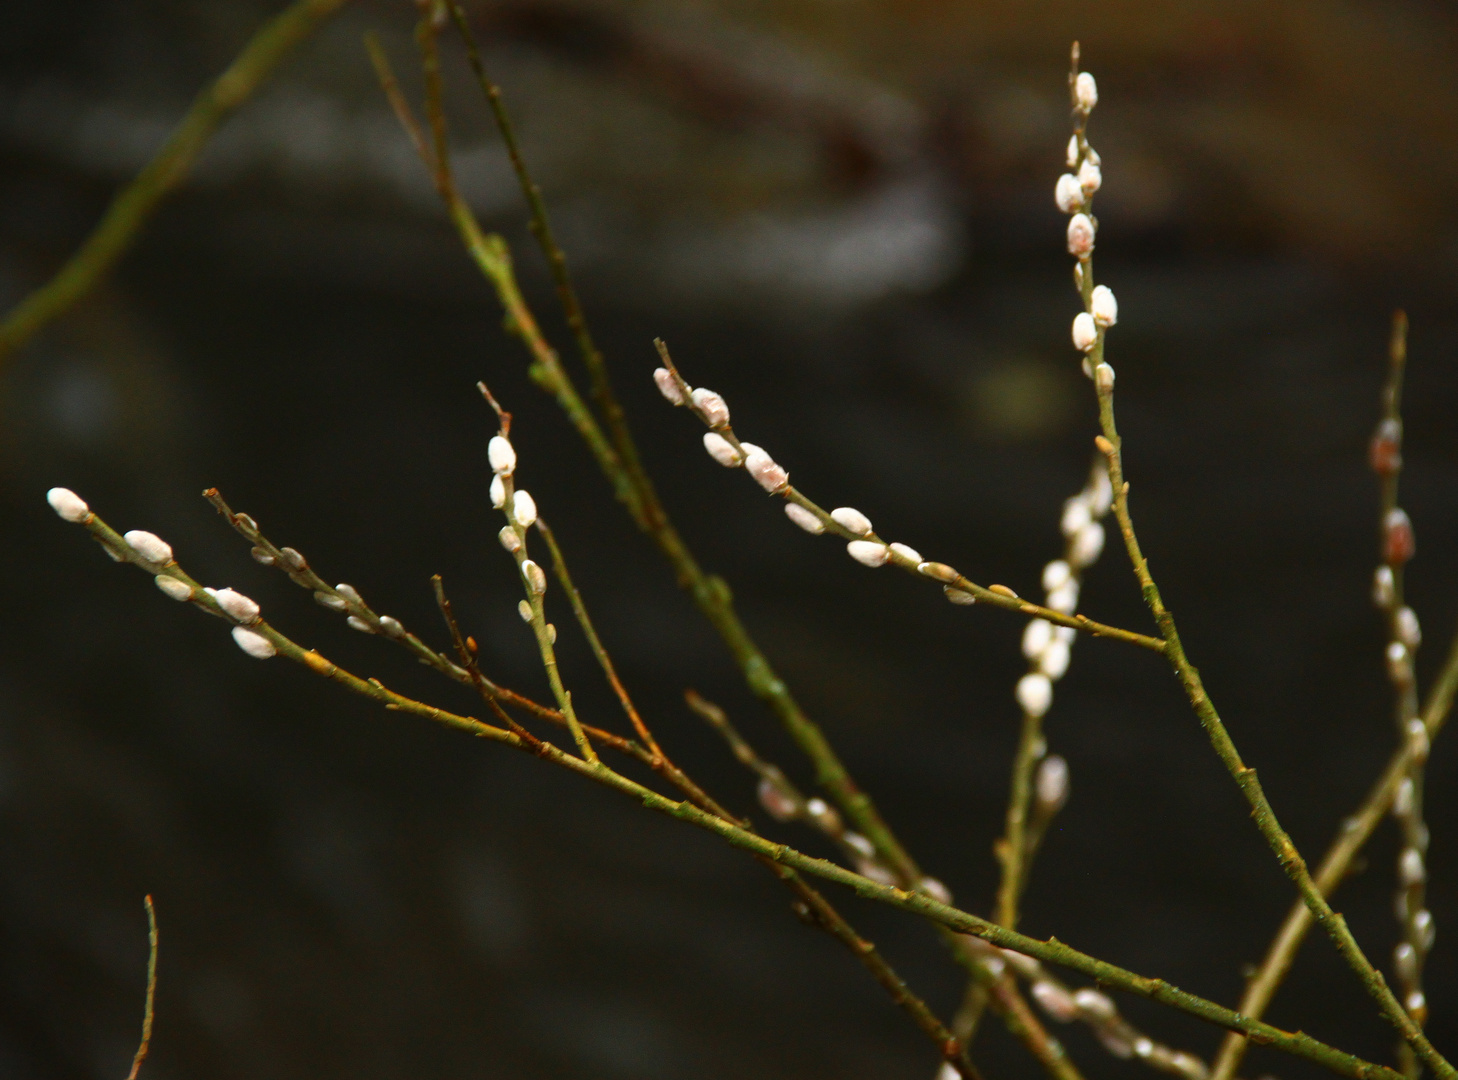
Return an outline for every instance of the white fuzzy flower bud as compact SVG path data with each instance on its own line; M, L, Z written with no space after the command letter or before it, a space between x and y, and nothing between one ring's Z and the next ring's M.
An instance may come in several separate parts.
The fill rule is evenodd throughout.
M703 443L706 450L718 463L726 467L737 467L742 463L743 458L739 451L721 435L713 431L704 433Z
M505 485L501 475L497 474L493 478L490 485L489 492L493 508L498 509L504 508L505 500Z
M347 607L346 601L339 597L335 596L323 591L315 591L313 594L315 601L322 606L333 611L344 611Z
M1078 166L1080 154L1080 149L1077 135L1074 134L1070 136L1066 151L1066 165L1071 170Z
M257 620L260 612L259 605L250 598L230 588L224 588L212 593L213 598L226 614L241 623L251 623Z
M1064 173L1059 178L1055 186L1055 201L1060 211L1064 213L1073 213L1081 207L1083 202L1083 192L1078 180L1072 173Z
M1074 97L1080 110L1087 112L1094 108L1098 100L1098 94L1096 81L1093 75L1087 72L1082 72L1076 77L1074 89Z
M766 491L772 493L779 491L788 483L788 472L761 449L757 448L746 456L743 467L757 483Z
M1373 589L1373 600L1375 605L1384 610L1392 605L1395 594L1395 585L1393 572L1389 566L1381 565L1375 570Z
M1021 677L1016 688L1016 700L1026 713L1035 717L1040 717L1046 713L1052 702L1052 685L1048 677L1040 673L1032 673Z
M962 1080L963 1073L961 1069L948 1062L944 1062L940 1067L935 1075L934 1080Z
M530 558L522 562L521 571L531 591L538 596L545 593L547 586L546 574L539 565Z
M502 527L498 533L498 539L502 547L510 553L514 553L521 549L521 540L513 526L508 525Z
M525 490L517 490L513 492L512 514L513 520L523 528L528 528L537 521L537 508L533 497Z
M1115 371L1105 360L1095 367L1093 378L1098 391L1103 394L1111 393L1115 384Z
M918 565L923 561L919 553L914 549L903 543L891 543L889 549L891 554L911 563Z
M975 595L964 590L956 588L950 585L944 585L943 588L944 593L948 600L954 604L964 606L974 604L976 599Z
M856 870L863 876L879 884L886 886L895 886L898 882L894 873L887 867L875 859L857 859L856 864Z
M184 582L176 578L165 575L158 575L153 579L159 589L172 599L180 601L186 601L192 598L192 588Z
M1041 584L1045 591L1051 591L1060 587L1070 579L1072 572L1070 565L1065 561L1060 559L1051 561L1045 565L1041 579Z
M1420 625L1414 611L1409 606L1402 606L1395 614L1394 618L1398 639L1411 649L1416 649L1421 641L1421 634Z
M870 840L863 835L853 831L846 831L841 838L844 843L864 858L870 858L874 856L875 850Z
M346 622L349 627L363 633L371 634L375 633L374 627L363 619L352 615L347 618Z
M1024 632L1021 645L1024 656L1031 661L1038 658L1054 638L1052 624L1043 619L1033 619L1028 624Z
M1069 791L1069 770L1066 760L1057 754L1044 759L1039 765L1035 779L1035 790L1038 801L1045 806L1054 809L1061 808L1067 800Z
M858 540L847 543L848 554L857 561L869 567L878 567L884 564L889 558L889 550L887 546L873 541Z
M1087 257L1094 250L1095 232L1092 220L1086 214L1078 213L1071 216L1067 229L1067 246L1070 254L1081 259Z
M832 834L838 834L842 828L842 823L838 812L819 797L813 797L806 802L806 812L817 825L825 831Z
M1118 304L1115 296L1111 289L1104 285L1098 285L1093 290L1091 296L1091 312L1096 323L1101 326L1108 327L1117 323L1118 315Z
M721 427L729 424L730 414L726 402L719 394L704 388L692 390L691 399L703 419L712 427Z
M403 638L407 632L400 621L390 616L383 616L379 618L379 630L387 636L396 639Z
M1403 982L1410 983L1416 980L1418 972L1416 951L1410 943L1402 942L1394 949L1394 966L1399 977Z
M663 397L676 406L684 404L685 400L677 381L670 370L663 367L658 367L653 374L654 381Z
M234 626L232 630L232 635L235 641L244 652L257 659L267 659L276 655L276 648L266 637L242 626Z
M1075 317L1072 324L1071 333L1072 340L1075 347L1082 351L1087 352L1096 344L1098 335L1098 328L1092 316L1086 312L1079 312Z
M1436 929L1431 912L1426 909L1421 909L1412 918L1412 928L1419 948L1425 953L1431 950L1435 940Z
M1062 988L1046 980L1036 980L1030 987L1030 994L1043 1010L1054 1019L1065 1023L1077 1018L1078 1010L1071 995Z
M1102 181L1100 167L1091 160L1085 160L1080 167L1077 174L1077 179L1083 194L1086 199L1099 189Z
M1404 1007L1407 1012L1415 1017L1426 1013L1426 1002L1424 993L1419 990L1413 990L1407 994L1404 1000Z
M1101 467L1092 477L1086 493L1091 515L1096 518L1102 518L1111 508L1113 497L1112 485L1106 470Z
M1139 1036L1134 1041L1132 1045L1133 1054L1142 1059L1150 1057L1154 1050L1154 1042L1147 1037L1143 1036Z
M922 878L918 886L919 890L940 903L948 906L952 903L952 895L944 883L933 877L927 876Z
M864 536L872 532L872 525L869 519L858 510L848 507L841 507L832 511L830 516L834 521L853 535Z
M787 501L784 508L786 515L791 521L802 529L814 535L818 535L824 532L825 527L822 521L812 512L797 504Z
M1082 527L1074 537L1071 545L1070 558L1077 565L1082 568L1092 565L1101 554L1105 541L1105 531L1101 523L1090 521Z
M517 462L517 457L515 449L507 438L501 435L496 435L491 438L488 445L488 460L493 471L499 475L509 475L514 472Z
M87 503L69 489L61 487L52 487L46 494L47 501L54 511L64 520L74 523L84 523L90 512Z
M1071 581L1049 594L1046 599L1046 607L1066 615L1071 615L1076 610L1079 592L1078 583Z
M154 564L166 564L173 559L173 550L169 545L154 534L143 530L132 530L124 534L123 538L135 552Z
M362 598L358 591L351 585L344 583L340 583L335 586L335 591L346 599L347 602L359 605L363 604Z
M1392 813L1398 817L1405 817L1412 811L1414 799L1414 785L1411 777L1404 777L1400 782L1394 794L1392 805Z
M1065 537L1071 538L1091 522L1092 518L1088 502L1079 495L1066 500L1060 522L1060 530Z
M1426 870L1422 855L1416 848L1408 847L1403 850L1399 858L1398 867L1400 880L1404 887L1409 887L1426 880Z
M797 816L800 808L796 801L778 784L766 777L760 780L757 791L759 802L771 817L779 821L789 821Z
M518 601L517 609L520 617L524 622L530 623L533 617L533 611L530 604L525 599Z
M1407 647L1398 641L1393 641L1388 644L1386 651L1389 678L1395 683L1403 684L1412 680L1412 670Z
M1420 763L1426 760L1430 751L1430 739L1426 726L1420 718L1413 718L1408 721L1406 730L1410 753L1416 762Z
M1054 638L1046 646L1038 658L1039 670L1051 680L1057 681L1065 674L1069 666L1071 655L1070 647L1067 642Z
M1074 1001L1080 1011L1087 1016L1094 1019L1106 1021L1112 1019L1117 1013L1113 1002L1108 996L1097 990L1088 987L1078 990L1074 995Z

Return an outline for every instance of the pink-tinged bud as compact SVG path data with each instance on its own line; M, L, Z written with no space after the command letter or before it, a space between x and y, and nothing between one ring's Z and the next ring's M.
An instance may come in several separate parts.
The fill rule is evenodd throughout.
M743 462L743 456L729 441L715 431L709 431L704 434L703 443L706 450L714 460L726 467L737 467Z
M1080 495L1072 497L1065 501L1063 513L1060 520L1060 530L1065 537L1071 538L1092 521L1092 517L1087 500Z
M1414 611L1409 606L1403 606L1394 614L1394 620L1397 638L1411 649L1416 649L1421 642L1421 634L1420 625Z
M1074 993L1074 1001L1080 1012L1093 1019L1106 1021L1114 1018L1117 1014L1113 1001L1106 995L1099 991L1089 988L1083 988Z
M1386 477L1396 473L1402 466L1401 446L1402 430L1400 423L1396 419L1386 418L1378 426L1369 445L1369 459L1371 467L1379 476Z
M692 391L691 400L705 422L712 427L722 427L729 423L730 415L726 402L718 393L704 388L699 388Z
M1078 136L1076 134L1071 135L1066 149L1066 165L1071 170L1077 167L1079 163L1080 151Z
M1421 909L1414 916L1412 920L1412 929L1416 939L1417 947L1425 953L1430 951L1435 940L1435 925L1431 912L1426 909Z
M192 588L187 583L176 578L165 575L158 575L153 579L159 589L172 599L180 601L190 600L192 596Z
M1082 72L1076 78L1074 88L1074 97L1078 108L1084 112L1090 112L1098 102L1098 94L1096 81L1093 75L1087 72Z
M1381 609L1389 608L1395 600L1395 579L1391 568L1386 565L1381 565L1375 570L1373 589L1373 600L1375 605Z
M1086 214L1078 213L1071 216L1067 230L1067 246L1070 254L1081 259L1087 257L1094 250L1095 232L1092 221Z
M1067 672L1071 658L1070 645L1065 641L1054 638L1046 646L1038 658L1038 669L1051 680L1058 680Z
M267 659L276 655L276 648L266 637L242 626L234 626L232 630L232 636L239 647L247 654L257 659Z
M949 585L943 585L944 594L951 603L961 606L968 606L974 604L976 600L975 594Z
M866 536L872 531L872 524L866 516L856 509L848 507L840 507L831 512L831 518L844 529L856 536Z
M88 504L68 488L55 487L48 490L46 497L50 507L64 520L74 523L84 523L90 514Z
M532 593L539 596L545 593L547 586L545 573L539 565L532 560L528 559L522 562L521 571Z
M884 564L889 558L889 550L886 545L872 541L858 540L849 542L847 546L848 554L857 561L869 567L878 567Z
M1077 176L1078 182L1085 198L1092 196L1101 186L1101 170L1099 166L1090 160L1085 160L1079 169Z
M784 509L787 516L792 522L804 530L814 535L822 534L825 529L824 523L813 513L800 505L790 502L786 502Z
M1051 591L1060 587L1069 580L1072 575L1072 571L1068 562L1060 559L1051 561L1045 565L1041 579L1041 584L1045 591Z
M227 615L241 623L251 623L257 620L260 612L259 605L250 598L230 588L223 588L212 594L214 599Z
M1101 554L1105 541L1105 531L1101 523L1090 521L1082 527L1074 537L1070 546L1070 558L1073 563L1081 568L1085 568L1093 564Z
M1052 702L1052 685L1048 677L1040 673L1032 673L1021 677L1016 688L1016 700L1027 714L1034 717L1041 717L1046 713Z
M512 518L520 527L529 528L537 521L537 508L533 497L526 490L517 490L513 493L512 512Z
M489 492L493 508L500 509L504 507L505 501L505 486L501 475L497 474L493 478L490 485Z
M1028 624L1024 632L1021 643L1023 655L1030 660L1036 660L1043 652L1054 638L1052 624L1043 619L1032 619Z
M396 639L404 638L406 634L405 629L400 621L390 616L380 616L379 621L380 631L387 636Z
M928 876L922 878L918 886L919 890L936 901L945 905L951 905L953 897L945 884L938 879Z
M1421 853L1414 848L1408 847L1400 854L1398 867L1400 881L1404 887L1409 887L1426 880L1426 869Z
M1043 1010L1051 1017L1061 1022L1070 1022L1078 1016L1078 1010L1071 995L1060 987L1046 980L1037 980L1030 986L1030 994Z
M1391 565L1403 565L1415 556L1415 539L1410 519L1402 508L1395 508L1386 515L1384 522L1384 561Z
M498 534L498 539L502 547L510 553L514 553L521 549L521 541L515 529L511 525L502 527Z
M774 493L785 487L788 482L788 472L778 464L764 451L757 448L745 457L744 468L757 483L767 492Z
M799 815L800 805L784 789L769 778L761 778L757 791L759 802L771 817L782 822L791 820Z
M1072 615L1076 609L1079 592L1078 583L1073 580L1058 589L1048 594L1046 601L1046 607L1065 615Z
M488 460L493 471L499 475L509 475L514 472L517 462L516 451L508 439L501 435L496 435L491 438L488 445Z
M520 617L524 622L531 623L534 614L531 605L525 599L518 601L517 610Z
M169 545L154 534L143 530L132 530L124 534L123 538L134 551L148 561L156 564L165 565L173 559L173 550Z
M1040 764L1035 777L1035 790L1038 801L1046 807L1053 810L1059 809L1066 803L1069 792L1069 770L1066 760L1057 754L1044 759Z
M663 397L675 406L679 406L685 404L685 398L672 372L668 368L660 367L653 372L654 381Z
M1093 290L1091 296L1091 313L1096 323L1104 328L1114 325L1117 321L1118 315L1118 304L1113 292L1106 285L1098 285Z
M1102 394L1112 393L1115 383L1115 371L1107 362L1101 362L1095 369L1093 375L1097 391Z
M903 543L891 543L889 547L890 554L902 561L919 566L923 560L916 550Z
M1081 207L1083 202L1083 192L1078 180L1072 173L1065 173L1060 176L1055 186L1055 200L1059 210L1064 213L1073 213Z
M1072 324L1072 340L1075 347L1082 351L1087 352L1096 344L1098 336L1098 328L1092 316L1086 312L1080 312L1075 317Z

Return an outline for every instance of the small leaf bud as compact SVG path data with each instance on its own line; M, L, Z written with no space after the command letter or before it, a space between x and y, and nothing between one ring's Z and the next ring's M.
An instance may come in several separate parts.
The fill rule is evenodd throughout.
M1060 587L1069 580L1072 575L1072 571L1068 562L1060 559L1051 561L1045 565L1041 579L1041 584L1045 591L1051 591Z
M1383 477L1390 476L1400 470L1402 463L1401 449L1402 429L1400 423L1392 418L1386 418L1378 425L1369 445L1369 460L1371 467L1376 474Z
M64 520L74 523L85 523L90 513L87 503L69 489L61 487L54 487L48 490L46 497L47 501L54 511Z
M1085 198L1089 197L1102 186L1101 167L1090 160L1085 160L1079 168L1077 175L1077 181Z
M1434 921L1430 911L1421 908L1412 918L1412 930L1415 936L1417 947L1424 953L1430 951L1434 943L1436 931Z
M358 631L369 634L374 634L375 630L368 622L356 616L350 615L346 621L349 627Z
M379 621L380 631L387 636L396 639L405 637L405 629L400 621L390 616L380 616Z
M706 423L713 427L721 427L729 424L730 414L727 405L723 398L715 392L704 388L692 390L691 401Z
M1421 634L1420 625L1414 611L1409 606L1403 606L1394 614L1394 621L1398 639L1411 649L1417 648L1421 641Z
M1117 323L1118 313L1118 305L1114 293L1106 285L1098 285L1093 290L1091 296L1091 312L1096 323L1101 326L1108 327Z
M538 596L545 593L547 586L546 574L537 563L530 559L525 559L521 565L522 573L531 591Z
M528 602L525 599L518 601L517 610L520 617L524 622L530 623L533 617L533 610Z
M1071 656L1070 647L1067 642L1054 638L1045 647L1038 659L1039 670L1051 680L1058 680L1065 674L1069 666Z
M788 482L788 472L762 450L757 448L753 451L749 452L745 459L744 468L757 483L767 492L774 493L783 488Z
M658 367L653 374L654 381L663 397L675 406L679 406L685 403L684 396L672 372L664 367Z
M1390 607L1395 597L1395 582L1392 570L1388 565L1381 565L1375 570L1373 589L1373 599L1376 606L1382 609Z
M1040 673L1033 673L1021 677L1016 688L1016 700L1029 716L1040 717L1046 713L1052 702L1052 686L1048 677Z
M1061 1022L1070 1022L1078 1016L1078 1010L1073 998L1067 991L1049 981L1040 979L1032 983L1029 992L1042 1009L1051 1017Z
M1044 619L1032 619L1028 624L1024 632L1021 645L1024 656L1030 660L1036 660L1053 639L1053 625Z
M798 816L800 809L799 804L783 788L768 777L763 777L760 782L757 791L759 802L771 817L782 822L791 820Z
M1415 540L1410 518L1402 508L1395 508L1388 512L1384 521L1384 561L1391 565L1402 565L1412 559L1415 553Z
M331 610L338 611L342 611L346 610L347 604L345 600L341 598L322 591L315 591L313 594L315 601L322 606Z
M192 588L185 582L170 576L159 574L153 579L159 589L172 599L180 601L186 601L192 598Z
M1091 111L1098 102L1098 94L1096 81L1093 75L1087 72L1082 72L1076 78L1074 88L1074 97L1078 108L1084 112Z
M525 490L519 490L513 492L512 514L513 520L523 528L528 528L537 521L537 508L533 497Z
M1112 393L1115 383L1115 371L1105 360L1095 367L1093 375L1097 391L1104 394Z
M490 485L489 492L493 508L496 509L502 509L505 503L505 485L502 477L498 474L493 477Z
M1076 609L1079 591L1077 581L1071 581L1049 594L1046 599L1046 606L1065 615L1072 615Z
M230 588L224 588L213 593L213 598L226 614L241 623L251 623L257 620L260 612L259 605L250 598Z
M1081 207L1083 202L1083 192L1078 180L1072 173L1064 173L1059 178L1055 186L1055 201L1059 210L1064 213L1073 213Z
M800 505L787 501L784 508L786 515L791 521L802 529L814 535L822 534L825 529L824 523L813 513Z
M521 549L522 543L515 529L511 525L501 527L498 533L498 541L507 552L514 553Z
M887 546L878 542L862 540L848 542L847 547L848 554L857 561L868 567L878 567L884 564L889 558L889 550Z
M1093 1019L1104 1021L1113 1019L1117 1014L1114 1004L1108 996L1097 990L1085 987L1077 991L1074 995L1074 1001L1080 1011L1085 1015Z
M250 554L255 561L265 566L270 566L274 565L275 561L274 557L263 548L258 546L255 546L250 549Z
M920 565L923 561L919 553L914 549L903 543L893 543L889 545L890 554L904 561L910 562L915 565Z
M848 507L841 507L832 511L830 516L834 521L853 535L862 536L868 535L872 530L872 525L869 519L858 510Z
M926 576L945 583L951 583L957 581L960 576L956 570L947 564L936 562L926 562L917 567L918 572Z
M266 637L242 626L233 626L232 631L232 636L239 647L247 654L257 659L267 659L276 655L276 648Z
M970 592L947 585L943 585L943 591L948 600L954 604L965 606L975 604L976 596Z
M152 533L142 530L132 530L124 534L123 538L137 554L146 560L155 564L165 565L173 559L172 547Z
M1421 882L1426 879L1426 869L1422 855L1416 848L1408 847L1401 852L1398 863L1399 879L1404 887L1410 887Z
M926 876L919 881L918 889L922 892L938 902L948 906L952 903L952 895L944 883L934 877Z
M1067 247L1070 254L1081 259L1090 255L1094 248L1095 232L1092 220L1085 213L1076 213L1070 219L1066 232Z
M1066 501L1060 521L1060 530L1065 537L1072 538L1093 520L1087 501L1080 496L1074 496Z
M1080 150L1077 133L1070 136L1066 151L1066 165L1070 170L1076 168L1079 162Z
M717 432L709 431L704 434L703 443L706 450L718 463L726 467L737 467L742 463L743 458L737 449Z
M1087 352L1096 344L1098 336L1098 329L1092 315L1085 312L1079 312L1075 317L1072 324L1071 336L1074 346L1082 351Z
M1103 549L1105 541L1105 530L1100 522L1090 521L1079 530L1072 540L1070 554L1071 561L1081 568L1085 568L1097 561Z
M1052 755L1043 759L1038 768L1035 779L1035 790L1038 801L1049 809L1056 810L1062 807L1067 801L1069 790L1069 770L1066 760L1058 755Z
M494 473L501 475L509 475L514 472L517 462L516 452L510 441L502 435L496 435L491 438L488 445L488 460Z

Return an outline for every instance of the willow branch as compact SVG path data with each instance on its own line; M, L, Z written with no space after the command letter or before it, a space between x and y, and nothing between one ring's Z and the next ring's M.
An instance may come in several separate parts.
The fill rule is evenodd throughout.
M127 1080L137 1080L140 1069L149 1054L153 1029L159 935L152 896L148 895L143 898L148 920L149 955L147 969L147 978L141 1039Z

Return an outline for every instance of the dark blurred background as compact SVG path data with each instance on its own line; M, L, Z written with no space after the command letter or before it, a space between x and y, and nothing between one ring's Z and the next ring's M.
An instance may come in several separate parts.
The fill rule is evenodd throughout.
M1016 717L1019 619L946 601L903 575L867 572L702 454L698 425L656 397L651 337L664 335L691 380L726 394L742 434L768 447L821 503L862 507L886 535L1027 594L1060 546L1056 516L1088 469L1095 416L1066 331L1076 307L1052 192L1067 135L1066 55L1076 36L1103 93L1090 130L1105 159L1098 269L1123 303L1111 342L1137 522L1192 656L1298 844L1316 858L1394 746L1379 620L1369 601L1377 486L1365 466L1391 309L1405 305L1413 322L1404 498L1419 536L1409 593L1427 631L1419 672L1429 681L1458 618L1458 452L1453 208L1458 194L1458 14L1433 0L1103 3L917 0L568 1L469 5L549 201L652 472L689 542L733 584L745 620L926 867L973 910L989 910ZM197 494L208 484L381 609L442 644L427 579L442 573L495 678L546 695L486 494L489 419L471 385L484 377L516 416L523 477L556 527L625 678L669 749L731 808L753 810L752 783L680 701L688 685L722 703L758 745L807 786L809 772L617 505L555 406L538 391L372 80L360 36L373 27L408 71L410 5L358 0L232 120L106 285L0 370L0 498L11 549L0 572L0 1076L22 1080L122 1077L136 1043L147 954L141 896L155 894L164 935L152 1080L333 1077L932 1077L930 1049L846 953L790 915L786 893L742 854L537 762L349 697L293 665L247 659L221 629L112 563L43 504L46 487L71 485L116 527L158 531L199 580L244 589L280 628L360 673L466 712L472 698L331 616L249 554ZM1081 644L1047 721L1051 747L1070 759L1074 794L1036 866L1024 927L1232 1004L1293 895L1166 671L1152 655L1095 640ZM250 0L85 0L0 6L0 298L6 308L58 267L203 86L279 3ZM568 343L504 156L454 47L448 63L460 173L479 214L516 244L524 285L564 354ZM1433 1037L1458 1049L1456 753L1444 736L1430 764ZM1311 940L1270 1018L1386 1061L1394 1039L1325 940ZM927 926L844 897L844 908L945 1015L962 983ZM1395 829L1386 824L1338 901L1375 960L1390 966ZM1087 580L1084 610L1120 625L1149 625L1125 561L1112 549ZM1208 1056L1221 1033L1138 1000L1126 1012L1157 1037ZM620 723L577 636L563 633L563 666L585 714ZM1091 1078L1140 1074L1076 1028L1057 1030ZM1035 1065L990 1025L977 1054L991 1077L1035 1076ZM1316 1076L1296 1060L1254 1053L1245 1075ZM830 855L802 830L774 835Z

